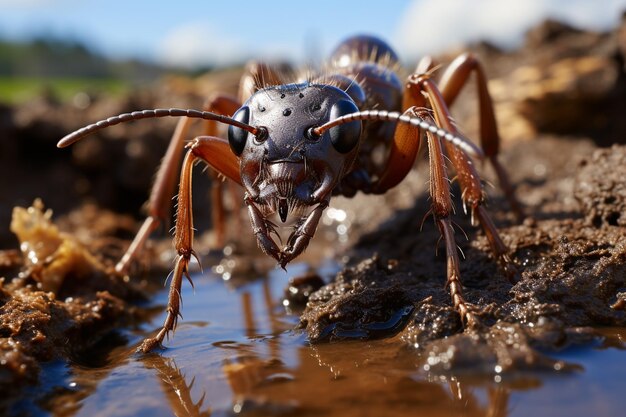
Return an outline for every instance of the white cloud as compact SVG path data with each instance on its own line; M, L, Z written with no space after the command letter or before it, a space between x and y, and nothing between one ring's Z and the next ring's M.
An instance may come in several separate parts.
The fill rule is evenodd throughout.
M164 64L181 67L192 67L202 65L226 65L244 61L247 57L243 42L226 33L218 33L208 22L196 22L194 23L187 23L165 34L165 35L157 50L157 58Z
M191 68L204 65L214 65L221 66L240 63L252 58L257 59L262 59L267 62L289 60L300 57L293 50L293 46L288 43L268 43L261 47L254 48L252 44L255 40L246 40L223 30L219 30L209 23L205 22L192 22L183 24L168 32L158 46L156 56L160 62L167 65Z
M395 43L403 56L410 57L439 51L466 43L485 39L505 47L511 47L520 42L527 30L547 17L554 17L580 27L592 29L606 29L618 23L622 11L626 9L626 0L605 0L601 1L579 0L525 0L515 1L493 0L414 0L403 16L397 33Z

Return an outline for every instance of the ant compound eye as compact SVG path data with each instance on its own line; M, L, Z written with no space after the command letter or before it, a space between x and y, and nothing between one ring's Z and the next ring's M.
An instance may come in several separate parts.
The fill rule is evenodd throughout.
M228 139L231 149L235 155L240 156L244 149L246 144L248 133L246 130L230 125L228 129ZM237 111L233 116L233 119L242 123L248 124L249 122L250 111L248 107L244 106Z
M362 125L361 120L356 120L351 122L338 125L329 129L330 138L334 148L341 153L347 153L354 149L360 140ZM333 120L345 115L359 111L358 107L351 101L347 100L340 100L332 106L330 114L330 120Z

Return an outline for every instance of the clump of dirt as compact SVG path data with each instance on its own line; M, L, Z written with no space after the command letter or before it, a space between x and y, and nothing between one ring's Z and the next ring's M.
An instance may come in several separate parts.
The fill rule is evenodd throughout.
M613 143L623 143L626 139L626 119L622 116L626 110L626 13L620 24L613 30L605 32L586 31L554 20L547 20L528 31L524 45L514 51L503 51L482 43L471 48L486 66L490 92L497 105L496 110L500 120L507 121L499 126L504 141L528 140L540 133L559 134L591 139L600 146L609 146ZM472 138L478 130L478 118L472 116L473 112L463 112L463 127L466 132L470 129Z
M12 279L0 278L0 390L5 394L0 402L0 411L19 398L17 394L25 384L34 384L37 380L41 363L56 359L69 360L90 349L116 328L135 320L136 310L129 302L145 296L142 289L114 274L110 259L92 255L89 249L99 246L98 239L92 236L93 247L88 248L71 235L61 232L51 220L52 212L44 210L43 203L38 200L29 208L15 207L11 228L20 241L21 257L18 251L0 251L0 275L16 277ZM74 218L79 217L84 224L87 217L78 212L73 214ZM112 219L113 214L101 212L101 219ZM116 224L123 224L123 217L117 216ZM106 221L98 227L103 228Z
M312 272L305 275L290 279L288 286L285 288L284 292L283 305L291 311L303 310L311 294L319 289L324 285L324 280L316 273Z
M98 277L106 276L104 266L75 240L69 235L60 233L57 227L51 223L52 210L44 211L42 200L36 200L32 206L26 209L19 207L14 208L10 229L18 238L28 271L27 273L36 281L39 288L46 292L60 293L61 287L68 282L78 286L94 275ZM72 274L71 280L68 275Z
M501 236L510 249L513 261L521 273L519 281L512 285L492 259L488 242L483 233L472 228L461 215L454 218L469 236L469 242L456 235L465 258L461 266L461 277L466 298L479 318L482 325L470 328L463 325L453 308L445 282L445 256L436 256L436 242L440 239L437 227L427 220L422 228L423 215L428 211L428 199L420 198L414 207L394 217L372 234L363 237L352 251L352 258L360 261L339 273L333 282L312 294L300 321L312 341L390 336L394 334L408 346L418 349L430 369L442 371L467 367L486 371L535 368L566 369L566 364L548 359L538 349L556 349L593 339L594 334L587 326L626 326L626 315L623 309L623 291L626 286L626 228L613 221L599 222L583 218L584 209L593 206L598 210L613 208L605 201L623 202L622 186L606 187L612 178L606 173L622 174L626 146L597 151L579 172L577 181L571 181L567 169L585 156L576 152L588 147L586 143L545 139L542 148L560 156L544 167L550 174L534 199L553 198L555 189L574 195L574 184L585 183L584 190L595 190L586 194L577 186L576 197L582 202L580 213L572 213L572 198L554 202L547 214L539 207L523 224L500 227ZM496 218L506 219L507 205L497 198L489 205ZM533 178L533 166L528 164L524 171L516 171L516 176ZM569 164L561 165L562 160L570 160Z
M626 227L626 153L623 147L614 146L610 148L597 150L588 158L583 159L580 164L580 171L576 182L575 195L580 203L587 222L596 226L607 225Z

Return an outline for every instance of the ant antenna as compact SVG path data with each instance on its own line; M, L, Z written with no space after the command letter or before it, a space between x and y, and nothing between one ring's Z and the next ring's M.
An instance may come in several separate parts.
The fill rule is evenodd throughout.
M316 136L321 136L328 130L339 125L351 122L355 120L372 120L396 122L408 124L418 127L438 136L464 151L472 156L482 160L485 157L483 151L477 146L464 137L452 133L438 126L419 117L404 115L397 112L391 112L384 110L367 110L348 114L327 122L321 126L311 129L311 133Z
M240 128L256 136L263 133L264 129L251 126L233 119L229 117L209 112L190 109L183 109L171 108L169 109L152 109L125 113L102 120L79 129L67 135L57 143L57 147L62 148L66 147L78 141L84 137L94 132L120 123L148 118L173 117L184 117L197 118L216 121Z

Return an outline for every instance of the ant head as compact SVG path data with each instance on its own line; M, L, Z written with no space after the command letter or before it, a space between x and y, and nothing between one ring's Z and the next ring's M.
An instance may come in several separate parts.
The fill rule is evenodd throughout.
M330 120L359 110L352 97L340 89L329 85L311 84L288 84L261 89L251 96L249 100L232 116L235 120L263 128L263 134L254 136L242 129L233 126L229 127L229 142L234 153L241 157L244 151L254 153L254 147L262 145L267 151L269 159L283 159L287 153L293 155L294 150L299 151L316 146L331 145L336 152L347 154L356 149L361 135L361 121L356 121L331 130L326 137L320 137L312 133L311 128L317 127Z
M362 122L358 120L338 126L319 135L314 133L314 129L329 121L359 111L352 97L339 88L328 85L303 83L275 86L259 90L232 116L235 120L255 126L265 134L255 135L233 126L229 127L229 142L234 153L241 157L241 179L248 192L274 208L283 199L294 205L309 206L327 196L351 167L356 157L361 136Z

